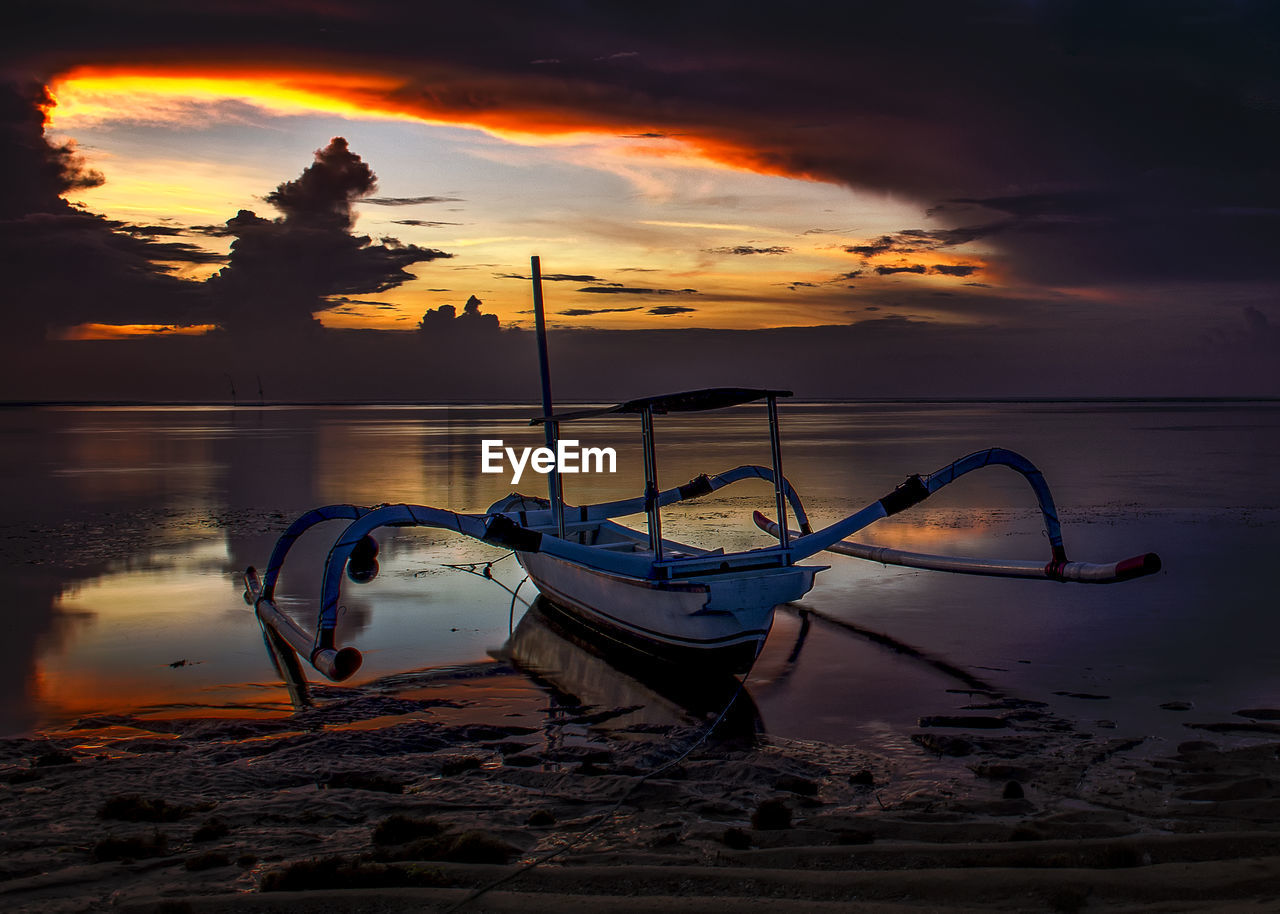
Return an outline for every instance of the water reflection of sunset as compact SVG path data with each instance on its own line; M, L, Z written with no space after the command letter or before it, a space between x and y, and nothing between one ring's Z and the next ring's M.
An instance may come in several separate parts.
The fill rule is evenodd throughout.
M84 520L65 535L62 516L51 524L43 573L59 583L44 605L35 586L22 590L23 612L61 621L24 647L12 667L27 670L26 691L44 723L147 707L149 716L287 713L288 697L269 663L257 623L241 599L240 569L262 564L289 518L319 502L401 499L481 510L511 489L508 478L477 473L480 438L527 434L528 407L453 407L50 410L30 413L48 424L27 449L9 497L37 504L74 504ZM902 570L832 555L818 587L801 604L973 662L1005 667L1020 657L1038 661L1026 674L1047 674L1096 649L1086 630L1099 614L1123 618L1151 641L1132 605L1163 599L1158 581L1146 589L1075 588L1031 582L1003 582ZM1126 475L1088 477L1090 436L1062 434L1086 421L1078 410L1051 411L1042 406L788 404L782 426L797 433L784 447L787 470L818 524L852 511L900 483L904 473L934 467L975 435L994 438L1029 415L1047 428L1026 450L1052 452L1064 484L1061 507L1079 517L1105 516L1132 496ZM367 664L355 685L410 670L483 662L507 639L510 598L490 582L446 567L447 563L494 560L502 551L445 533L383 530L381 572L371 584L343 586L342 638L364 650ZM1017 475L998 471L865 530L855 539L914 551L1038 559L1045 545L1031 495ZM666 486L769 454L742 451L742 443L757 440L764 417L744 407L694 423L673 415L656 422L661 480ZM771 509L770 488L762 482L736 496L713 495L670 512L670 531L699 543L746 548L768 541L751 523L751 511ZM569 500L634 496L640 469L635 422L584 422L582 438L619 447L619 473L572 480ZM282 579L282 606L305 621L315 613L321 566L337 525L300 540L297 565ZM855 675L836 660L843 648L813 643L803 650L815 675L796 672L758 699L769 721L794 714L790 695L831 663L834 677ZM1090 413L1129 465L1162 466L1169 448L1131 431L1130 412ZM1067 532L1071 556L1087 561L1123 549L1119 526L1074 523ZM790 652L797 625L784 616L768 646L776 666ZM512 559L493 572L514 587L522 575ZM500 705L506 685L495 682L474 694ZM1194 492L1204 504L1229 498L1226 487ZM1163 493L1179 484L1176 468L1150 484ZM892 678L901 674L872 656L861 663ZM1247 435L1257 418L1246 410L1238 418ZM532 476L520 488L536 495L543 481ZM1063 442L1079 438L1083 452L1063 452Z

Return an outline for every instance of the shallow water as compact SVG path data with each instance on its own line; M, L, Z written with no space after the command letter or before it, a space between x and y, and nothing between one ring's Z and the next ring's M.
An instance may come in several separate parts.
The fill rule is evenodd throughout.
M1193 734L1184 723L1228 719L1238 709L1280 706L1280 630L1271 571L1280 543L1280 493L1273 462L1280 449L1280 403L1108 403L1104 404L783 404L784 466L818 526L887 493L910 472L929 472L975 449L998 444L1024 453L1042 467L1058 501L1071 558L1102 561L1156 550L1167 569L1154 578L1106 587L978 578L890 568L835 555L799 608L813 611L805 635L797 608L784 608L746 688L765 731L782 737L899 746L918 716L948 712L969 702L962 683L929 664L871 643L820 617L886 633L1019 697L1039 700L1088 727L1173 741ZM8 628L0 661L0 732L15 733L66 725L84 716L150 709L151 715L289 713L289 699L265 652L257 622L241 599L243 567L264 564L276 536L295 514L321 503L409 502L480 511L513 488L506 476L479 473L482 438L537 447L540 432L526 425L530 407L13 408L0 411L0 557L9 567ZM416 669L491 665L524 609L493 583L445 565L495 559L500 551L438 531L382 531L381 572L372 584L346 586L340 637L366 655L355 686ZM1016 473L995 469L971 474L914 509L866 530L858 539L920 551L1048 559L1032 495ZM715 413L657 419L660 478L667 486L743 463L770 462L763 407L744 407ZM772 489L754 480L664 512L664 534L699 545L743 548L768 542L750 521L753 508L771 513ZM641 472L637 422L609 418L573 426L583 445L617 447L618 473L568 478L565 495L572 503L638 495ZM323 556L341 524L328 524L296 549L277 592L304 619L313 612ZM620 689L596 663L563 665L591 671L577 691L615 702ZM543 676L509 695L524 713L548 686ZM515 587L521 571L511 558L494 566L494 576ZM519 489L539 493L543 478L527 474ZM1189 712L1159 708L1171 701L1190 702Z

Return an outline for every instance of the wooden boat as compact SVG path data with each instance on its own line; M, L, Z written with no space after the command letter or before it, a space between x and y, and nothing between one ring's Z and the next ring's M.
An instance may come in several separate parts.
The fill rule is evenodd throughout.
M1039 470L1023 456L997 447L973 453L926 476L913 475L890 493L827 527L814 532L798 495L783 474L777 400L791 396L789 390L715 388L640 398L604 408L555 413L552 405L538 258L533 258L534 294L541 368L543 414L531 421L544 427L547 445L554 453L562 423L609 416L640 418L645 472L644 494L631 499L585 506L566 505L555 469L548 474L548 498L514 494L495 503L483 514L464 514L422 505L330 505L305 513L280 536L262 578L252 567L245 572L246 597L264 624L331 680L345 680L357 670L362 659L357 649L337 646L338 601L344 574L357 582L375 573L377 546L370 534L382 526L429 526L448 529L513 551L540 592L601 639L669 663L740 673L750 668L767 638L776 606L802 598L813 587L815 575L829 566L800 563L824 550L890 564L963 573L1099 583L1126 580L1159 571L1160 559L1152 553L1109 564L1068 562L1053 497ZM1048 562L1006 561L916 554L850 542L845 538L881 519L910 508L967 473L989 466L1005 466L1023 475L1036 495L1052 551ZM773 466L746 465L659 491L653 418L671 413L721 409L762 400L766 403ZM733 552L702 549L662 537L661 509L751 477L773 482L776 523L756 512L756 524L776 537L769 546ZM316 633L311 634L276 607L273 590L287 554L297 538L317 523L338 518L350 520L326 559ZM634 530L612 519L644 512L648 530ZM788 506L798 527L794 532L786 521Z

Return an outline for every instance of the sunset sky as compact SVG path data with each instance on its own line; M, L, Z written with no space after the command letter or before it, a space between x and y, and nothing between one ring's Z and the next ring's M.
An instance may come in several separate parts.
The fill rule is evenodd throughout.
M1280 175L1273 164L1280 125L1280 80L1273 60L1280 13L1269 3L927 3L906 5L705 3L628 5L265 1L185 9L128 1L51 6L6 30L3 99L3 305L9 324L5 399L204 399L223 395L223 374L266 375L283 359L288 379L266 384L280 398L328 398L332 360L369 362L367 384L341 395L396 399L522 397L525 387L476 386L459 370L477 357L529 349L512 328L530 328L529 255L542 256L551 325L560 330L570 396L614 393L589 376L628 365L618 397L688 384L777 383L825 396L1280 395ZM406 390L411 376L395 369L411 340L446 368L429 391ZM520 354L492 372L528 368ZM339 330L405 331L354 337ZM423 313L452 305L422 327Z

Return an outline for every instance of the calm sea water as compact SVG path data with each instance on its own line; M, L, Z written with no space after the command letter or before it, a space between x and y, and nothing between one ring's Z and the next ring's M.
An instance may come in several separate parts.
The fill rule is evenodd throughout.
M1065 716L1122 734L1184 739L1188 720L1224 720L1241 708L1280 707L1280 625L1273 571L1280 548L1280 403L1102 403L1098 404L783 404L784 466L819 526L882 496L910 473L931 471L972 450L1000 444L1038 462L1055 491L1071 558L1102 561L1156 550L1166 565L1157 577L1107 587L986 579L885 567L835 555L802 605L816 614L805 630L795 609L783 609L747 687L765 731L790 738L893 743L922 714L943 713L965 702L960 681L917 659L891 652L823 619L843 620L899 639L1022 697L1043 700ZM471 407L51 408L0 410L0 557L8 567L0 676L0 730L8 734L63 726L93 714L285 714L290 701L268 658L256 620L241 598L243 567L265 564L276 535L302 510L324 503L408 502L479 511L513 488L506 476L479 473L482 438L537 447L540 432L526 425L530 407ZM340 638L365 652L355 686L422 669L492 667L525 608L493 583L446 566L497 558L502 552L437 530L382 531L381 574L367 586L346 585ZM1010 470L973 473L912 510L864 531L858 539L919 551L1047 559L1048 548L1029 488ZM744 463L769 464L769 448L762 406L657 420L660 477L665 487ZM750 521L755 508L771 513L772 488L754 480L664 512L664 533L698 545L742 548L768 543ZM641 472L637 422L609 418L572 427L583 445L616 447L618 473L568 478L565 496L576 503L638 495ZM341 526L327 525L296 548L278 591L286 608L313 616L323 555ZM587 701L662 701L599 663L549 659ZM509 676L486 697L499 708L526 689ZM494 575L514 588L523 575L510 558L494 567ZM518 489L538 494L543 477L527 475ZM1159 707L1175 700L1193 705L1181 713Z

